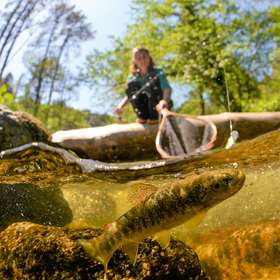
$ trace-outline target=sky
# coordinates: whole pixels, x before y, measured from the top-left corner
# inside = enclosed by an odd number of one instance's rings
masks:
[[[129,23],[130,15],[130,7],[131,1],[129,0],[70,0],[69,3],[71,3],[77,7],[77,9],[82,10],[88,19],[88,21],[92,23],[93,29],[96,30],[96,35],[94,40],[89,44],[98,48],[105,48],[110,47],[110,42],[108,38],[111,35],[120,35],[124,33],[126,25]]]
[[[81,55],[82,61],[89,52],[94,48],[101,50],[108,49],[111,47],[110,35],[118,36],[122,36],[126,30],[126,27],[131,18],[130,11],[131,0],[70,0],[69,2],[76,6],[78,10],[82,10],[88,19],[96,33],[95,34],[95,38],[91,41],[83,44]],[[82,88],[78,100],[74,100],[69,104],[73,107],[79,109],[89,109],[94,112],[105,113],[112,113],[111,103],[103,104],[104,106],[98,102],[98,93],[92,92],[87,88]],[[101,88],[99,92],[103,92]]]
[[[82,11],[92,25],[93,30],[95,30],[95,38],[92,40],[82,44],[82,45],[79,57],[77,57],[75,62],[72,62],[74,69],[77,63],[81,66],[87,54],[94,48],[101,50],[108,49],[110,48],[110,35],[118,36],[118,37],[123,35],[131,18],[130,11],[131,0],[68,0],[69,3],[75,5],[77,9]],[[87,88],[80,88],[79,97],[72,100],[69,104],[71,106],[78,109],[88,109],[94,112],[98,111],[102,113],[108,112],[111,108],[104,106],[101,108],[96,108],[95,103],[98,103],[95,99],[96,94]],[[12,72],[17,79],[24,70],[24,67],[22,63],[22,56],[24,52],[24,48],[20,49],[9,63],[8,71]],[[24,45],[24,38],[18,43],[19,49]],[[0,9],[4,8],[5,1],[0,0]]]

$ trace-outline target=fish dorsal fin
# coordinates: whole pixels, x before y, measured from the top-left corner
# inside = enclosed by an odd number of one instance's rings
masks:
[[[126,243],[122,245],[122,249],[128,256],[130,260],[133,264],[135,263],[138,250],[138,248],[139,244],[135,242],[130,242]]]
[[[153,239],[157,240],[160,244],[162,248],[166,248],[168,246],[170,239],[170,231],[168,230],[164,230],[166,231],[163,231],[156,233]]]
[[[154,193],[158,190],[158,187],[154,186],[156,185],[145,183],[135,183],[132,185],[130,185],[130,189],[128,195],[128,199],[130,203],[135,204],[139,204],[145,200]]]

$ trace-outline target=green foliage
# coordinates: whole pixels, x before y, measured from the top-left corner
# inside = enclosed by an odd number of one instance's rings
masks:
[[[72,108],[67,106],[62,102],[57,102],[51,105],[43,104],[38,112],[37,118],[39,119],[46,125],[50,132],[54,132],[60,130],[68,130],[72,129],[85,128],[93,126],[99,126],[109,124],[114,122],[114,118],[110,116],[98,115],[94,115],[88,111],[83,111]],[[32,108],[33,100],[26,98],[21,98],[20,102],[23,106],[25,111],[32,113]]]
[[[68,56],[83,41],[93,37],[93,33],[84,16],[66,4],[57,5],[59,0],[45,7],[52,10],[45,19],[45,23],[53,23],[39,26],[39,35],[33,42],[25,56],[25,63],[28,69],[27,74],[21,83],[25,95],[16,94],[6,83],[0,84],[0,103],[6,105],[13,110],[25,111],[33,113],[36,105],[38,109],[37,115],[48,127],[52,131],[108,124],[117,121],[113,116],[93,115],[87,111],[79,111],[68,107],[65,100],[74,94],[74,89],[84,79],[91,83],[92,88],[97,87],[105,103],[109,95],[104,93],[110,91],[123,96],[132,54],[132,48],[142,46],[148,47],[156,64],[162,66],[172,82],[191,86],[192,90],[184,104],[177,111],[194,115],[226,112],[229,108],[233,111],[271,111],[280,110],[280,8],[274,0],[275,5],[268,10],[258,10],[253,7],[258,0],[251,2],[249,9],[240,9],[240,3],[234,0],[133,0],[132,10],[134,17],[123,38],[112,37],[113,49],[102,51],[95,50],[87,57],[86,76],[74,77],[67,69]],[[131,106],[126,106],[122,122],[130,122],[136,119]],[[60,102],[53,102],[52,92],[58,93]],[[4,24],[9,24],[7,20],[1,22],[2,32]],[[227,90],[230,98],[230,105],[227,101]]]
[[[41,107],[38,116],[39,119],[46,123],[46,117],[48,114],[48,119],[47,126],[50,131],[67,130],[80,128],[89,127],[88,119],[89,117],[89,113],[76,110],[75,109],[66,107],[64,104],[54,104],[50,106],[46,105],[41,105]]]
[[[257,111],[280,111],[280,7],[275,6],[269,11],[268,16],[274,24],[272,25],[270,30],[271,36],[274,36],[277,47],[275,51],[270,53],[270,60],[272,61],[271,74],[266,76],[264,80],[260,83],[259,87],[262,93],[261,99],[256,100],[255,107]]]
[[[197,98],[189,98],[188,101],[178,108],[177,112],[180,113],[184,114],[199,115],[201,112],[200,108],[201,108],[200,100]]]
[[[96,114],[94,115],[88,111],[81,111],[67,106],[62,102],[49,105],[45,104],[40,107],[37,118],[39,119],[46,125],[50,132],[54,132],[60,130],[65,130],[83,128],[94,126],[100,126],[112,123],[116,121],[114,117],[105,115],[100,115]],[[20,97],[17,101],[13,94],[9,91],[10,87],[6,84],[2,84],[0,87],[0,103],[6,106],[10,109],[14,111],[24,111],[32,114],[33,110],[34,103],[32,99],[27,97]]]
[[[275,35],[279,46],[280,38],[280,4],[278,7],[274,7],[270,10],[268,15],[269,17],[274,23],[273,27],[271,28],[271,32]]]
[[[6,84],[1,84],[0,82],[0,104],[2,104],[8,107],[12,110],[20,110],[22,107],[16,101],[14,96],[10,90],[10,87]]]
[[[280,49],[279,47],[275,53],[274,52],[273,60],[272,75],[266,77],[266,78],[261,85],[260,83],[260,88],[263,93],[262,97],[255,106],[260,110],[269,111],[280,111]]]
[[[272,51],[275,38],[271,34],[271,29],[277,16],[269,17],[266,11],[248,10],[241,10],[232,0],[218,0],[214,1],[198,0],[189,1],[181,0],[133,0],[134,22],[128,26],[125,36],[121,39],[113,39],[114,47],[108,51],[93,53],[88,58],[88,69],[89,77],[95,81],[101,80],[111,84],[116,92],[124,92],[124,88],[117,87],[124,84],[131,55],[131,49],[136,46],[144,46],[148,48],[156,62],[164,67],[170,79],[176,82],[191,85],[197,95],[190,97],[191,104],[196,98],[200,114],[214,112],[213,107],[217,112],[228,110],[228,105],[226,95],[227,90],[225,80],[228,82],[228,90],[230,97],[232,111],[244,111],[252,110],[253,106],[260,97],[259,81],[267,74],[269,59],[269,55]]]
[[[93,51],[92,54],[87,57],[87,78],[90,83],[93,87],[104,88],[104,91],[113,91],[117,93],[124,92],[130,60],[131,54],[131,47],[125,47],[123,43],[120,40],[116,39],[114,41],[114,50],[112,51],[103,52],[96,50]]]

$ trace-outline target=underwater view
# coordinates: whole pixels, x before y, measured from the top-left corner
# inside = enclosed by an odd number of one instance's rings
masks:
[[[250,140],[241,142],[229,150],[215,150],[202,156],[174,161],[159,167],[152,166],[148,171],[135,168],[146,162],[123,163],[115,164],[113,170],[106,169],[89,172],[83,172],[80,165],[68,161],[53,150],[48,151],[30,147],[3,157],[1,161],[1,192],[0,275],[1,279],[105,279],[170,279],[279,279],[280,275],[279,261],[280,257],[279,192],[279,148],[276,144],[280,138],[280,131],[274,131]]]

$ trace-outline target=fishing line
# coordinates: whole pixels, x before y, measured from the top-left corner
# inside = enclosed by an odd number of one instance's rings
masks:
[[[227,101],[228,112],[231,113],[231,105],[229,96],[229,92],[228,85],[227,81],[225,68],[223,68],[224,72],[224,77],[226,89],[226,93]],[[232,121],[233,120],[229,119],[230,129],[230,134],[231,134],[233,130],[233,126]]]
[[[230,117],[229,120],[230,135],[227,141],[225,148],[228,149],[235,145],[237,140],[239,136],[239,134],[237,130],[233,130],[233,125],[232,120]],[[228,112],[231,113],[231,103],[229,95],[229,90],[227,81],[225,68],[223,68],[224,72],[224,76],[226,91],[227,102]]]

